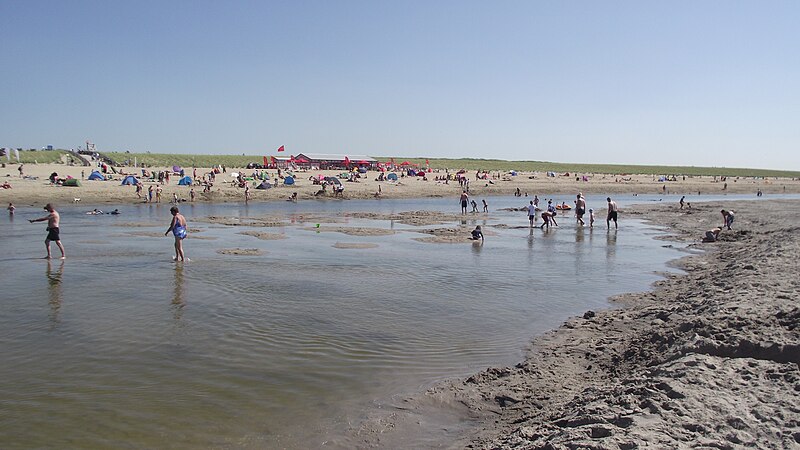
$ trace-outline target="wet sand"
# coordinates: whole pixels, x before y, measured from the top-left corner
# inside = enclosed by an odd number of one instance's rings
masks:
[[[588,448],[797,448],[800,444],[800,316],[797,300],[800,284],[797,278],[800,228],[795,220],[800,201],[777,200],[767,202],[707,203],[680,211],[672,205],[646,205],[627,210],[653,222],[667,226],[673,239],[691,243],[689,249],[702,249],[704,253],[685,257],[675,263],[686,274],[668,274],[649,292],[625,294],[613,299],[623,308],[590,312],[566,322],[560,328],[535,338],[526,359],[513,367],[491,368],[466,379],[442,382],[422,394],[398,399],[352,430],[359,447],[395,448],[413,441],[422,446],[547,449]],[[700,243],[704,231],[721,224],[721,208],[735,208],[737,217],[732,231],[724,230],[718,242]]]

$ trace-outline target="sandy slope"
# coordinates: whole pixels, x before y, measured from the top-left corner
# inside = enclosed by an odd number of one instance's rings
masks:
[[[684,258],[677,264],[688,273],[669,276],[656,284],[654,292],[626,294],[617,298],[627,308],[588,313],[535,340],[528,357],[514,368],[491,368],[467,379],[442,383],[422,395],[401,400],[353,431],[360,447],[395,447],[411,441],[423,446],[548,449],[573,448],[800,448],[800,322],[798,264],[800,227],[796,223],[797,201],[774,201],[767,203],[738,203],[735,230],[724,232],[720,242],[700,245],[708,253]],[[664,205],[641,206],[635,211],[650,220],[669,225],[679,240],[698,242],[703,230],[719,225],[721,204],[703,204],[682,212]]]

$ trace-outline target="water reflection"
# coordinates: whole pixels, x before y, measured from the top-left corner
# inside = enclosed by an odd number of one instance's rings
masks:
[[[183,264],[176,264],[174,271],[174,290],[172,302],[172,307],[175,320],[181,320],[183,309],[185,305],[183,289],[184,289],[184,276],[183,271],[184,269]]]
[[[617,231],[616,229],[608,229],[606,237],[606,256],[607,260],[609,259],[613,259],[616,255]]]
[[[480,240],[472,242],[472,252],[475,254],[480,254],[483,248],[483,240]]]
[[[62,281],[64,266],[64,260],[61,259],[54,271],[52,260],[47,260],[46,273],[48,288],[50,311],[50,321],[55,324],[60,321],[59,315],[62,302]]]
[[[582,243],[584,240],[584,228],[579,226],[576,229],[575,243]]]

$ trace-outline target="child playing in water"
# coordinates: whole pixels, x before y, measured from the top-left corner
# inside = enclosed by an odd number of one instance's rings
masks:
[[[589,214],[590,228],[593,228],[593,225],[595,218],[592,207],[589,210]]]

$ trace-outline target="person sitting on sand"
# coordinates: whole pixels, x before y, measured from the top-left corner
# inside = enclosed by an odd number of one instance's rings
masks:
[[[6,182],[3,183],[1,187],[4,189],[12,189],[12,187],[10,183],[6,181]]]
[[[725,227],[729,230],[732,230],[731,226],[734,221],[734,215],[732,210],[726,210],[722,209],[721,213],[723,217],[723,227]]]
[[[702,240],[702,242],[713,242],[717,241],[722,230],[722,228],[717,227],[706,231],[705,236]]]
[[[477,225],[475,229],[471,232],[471,239],[474,240],[479,240],[483,241],[484,237],[480,225]]]

